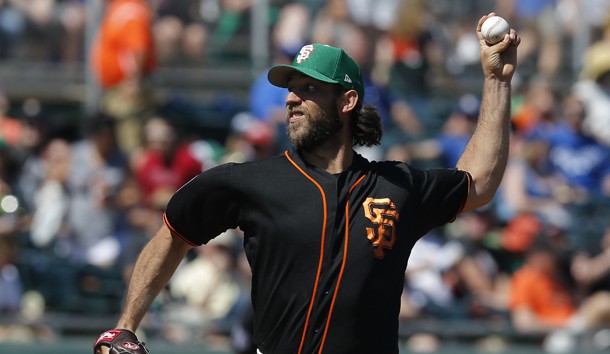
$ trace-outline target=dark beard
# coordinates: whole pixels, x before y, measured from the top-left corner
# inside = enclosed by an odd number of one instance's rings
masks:
[[[335,110],[331,110],[332,114],[328,114],[324,111],[314,116],[308,115],[304,121],[287,125],[286,131],[289,138],[294,146],[299,149],[307,151],[313,150],[331,141],[336,139],[343,126],[338,114]],[[303,112],[307,114],[309,112]]]

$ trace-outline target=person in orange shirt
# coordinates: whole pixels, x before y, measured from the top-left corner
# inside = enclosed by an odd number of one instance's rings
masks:
[[[524,265],[512,275],[509,306],[513,326],[516,331],[523,333],[537,333],[546,335],[543,345],[548,348],[558,344],[554,343],[560,335],[565,337],[559,341],[565,345],[575,345],[577,337],[597,328],[609,327],[610,323],[610,292],[603,291],[581,299],[577,299],[567,280],[567,273],[562,273],[559,252],[547,237],[540,233],[526,252]]]
[[[548,331],[566,326],[571,317],[576,313],[576,305],[566,281],[562,276],[558,256],[550,244],[541,239],[545,236],[538,236],[526,254],[524,264],[512,275],[511,282],[510,311],[515,329],[522,332]]]
[[[153,12],[149,4],[144,0],[107,0],[106,10],[100,26],[98,34],[91,48],[91,67],[100,85],[104,92],[101,104],[101,110],[118,119],[117,133],[119,146],[124,150],[128,152],[140,146],[142,142],[141,133],[144,116],[152,110],[153,102],[151,93],[148,86],[147,79],[156,69],[157,64],[152,31]]]

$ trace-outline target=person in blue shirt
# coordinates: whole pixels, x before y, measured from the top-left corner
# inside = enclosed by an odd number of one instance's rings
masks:
[[[463,152],[475,128],[479,112],[480,98],[473,94],[465,94],[457,99],[451,112],[439,133],[431,138],[422,140],[407,144],[407,148],[410,156],[414,161],[419,163],[430,162],[437,164],[443,167],[452,167],[456,165],[462,152]]]
[[[564,119],[549,137],[550,143],[549,159],[553,168],[571,190],[572,199],[595,198],[610,196],[610,147],[599,142],[590,134],[582,128],[586,112],[583,104],[577,97],[569,95],[565,98],[563,104],[563,113]]]

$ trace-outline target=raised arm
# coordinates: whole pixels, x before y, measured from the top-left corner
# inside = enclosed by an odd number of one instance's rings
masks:
[[[121,315],[116,327],[118,329],[126,329],[134,333],[155,298],[168,282],[191,246],[181,239],[173,236],[167,227],[163,225],[152,239],[143,249],[137,260],[131,277],[125,302]],[[109,353],[108,347],[103,346],[97,353]]]
[[[517,65],[516,60],[517,48],[521,40],[514,29],[510,29],[510,34],[506,35],[503,41],[491,46],[486,43],[481,34],[481,26],[487,17],[495,15],[493,12],[479,19],[477,30],[477,35],[479,39],[481,64],[485,78],[484,81],[481,107],[476,129],[457,164],[458,169],[469,172],[472,177],[471,188],[463,211],[471,210],[489,203],[497,191],[506,167],[508,156],[510,127],[511,81]]]

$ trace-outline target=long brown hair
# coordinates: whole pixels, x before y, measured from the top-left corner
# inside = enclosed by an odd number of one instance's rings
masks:
[[[358,105],[354,111],[351,120],[352,142],[353,146],[364,146],[369,147],[379,145],[383,134],[381,120],[381,118],[375,106],[368,104],[363,104],[359,102]]]

